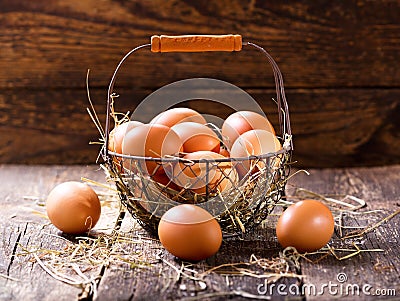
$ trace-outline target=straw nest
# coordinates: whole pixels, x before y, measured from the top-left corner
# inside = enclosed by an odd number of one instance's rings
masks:
[[[276,204],[285,194],[285,187],[289,173],[290,151],[284,147],[280,152],[264,155],[238,159],[231,159],[210,161],[204,160],[188,162],[181,158],[168,158],[167,163],[160,159],[131,157],[110,152],[111,159],[105,164],[108,174],[108,178],[115,182],[121,202],[146,230],[156,235],[159,221],[162,214],[172,207],[182,203],[188,203],[195,204],[209,211],[217,220],[220,224],[224,234],[235,234],[247,232],[262,222],[274,208]],[[195,164],[205,164],[209,174],[217,171],[221,173],[219,182],[228,181],[229,188],[221,191],[206,180],[205,192],[200,194],[187,187],[179,188],[170,184],[175,182],[175,177],[171,176],[168,183],[162,184],[152,179],[160,168],[166,169],[173,164],[183,163],[184,168],[190,169]],[[250,168],[246,175],[239,180],[235,181],[229,172],[224,171],[225,164],[240,165],[249,164]],[[156,161],[159,166],[150,174],[145,167],[148,161]],[[290,137],[285,137],[284,146],[289,144]],[[203,174],[199,181],[203,181],[208,176]]]

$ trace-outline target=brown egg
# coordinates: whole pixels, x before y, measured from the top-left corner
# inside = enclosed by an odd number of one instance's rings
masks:
[[[171,127],[171,129],[175,131],[181,139],[183,146],[183,152],[188,153],[199,151],[212,151],[218,153],[220,146],[220,141],[216,133],[211,129],[205,125],[195,122],[181,122]]]
[[[283,212],[278,221],[276,228],[277,239],[284,248],[290,246],[294,247],[300,252],[312,252],[321,248],[327,244],[331,238],[334,231],[334,219],[329,208],[320,202],[315,200],[303,200],[305,201],[300,201],[290,206]]]
[[[267,118],[257,113],[250,111],[239,111],[230,115],[224,122],[222,128],[222,135],[224,139],[224,143],[229,150],[233,144],[238,137],[242,134],[250,130],[256,129],[260,129],[268,131],[274,134],[276,133],[272,125]]]
[[[205,259],[215,254],[219,249],[222,242],[222,234],[221,229],[218,223],[209,212],[197,206],[189,204],[182,204],[169,209],[161,218],[158,228],[158,235],[163,246],[172,254],[184,260],[193,261],[197,261]]]
[[[143,123],[138,121],[130,121],[118,125],[110,132],[109,137],[109,150],[118,153],[122,154],[122,143],[126,133],[130,130],[138,126],[143,125]]]
[[[161,167],[155,172],[154,172],[150,179],[152,179],[160,184],[161,184],[167,187],[176,191],[180,191],[180,187],[174,183],[172,177],[169,177],[164,169],[171,170],[171,165],[166,165]],[[172,174],[172,172],[167,173],[170,174]]]
[[[131,130],[126,134],[122,144],[122,152],[127,155],[140,156],[158,158],[168,155],[176,155],[182,151],[182,144],[178,135],[168,127],[160,124],[144,124]],[[146,164],[147,171],[143,171],[151,175],[157,166],[157,162],[147,161]],[[128,169],[133,169],[136,167],[128,160],[124,160],[124,167]]]
[[[87,232],[95,226],[99,219],[101,212],[101,208],[99,198],[92,188],[90,188],[87,184],[71,181],[59,184],[51,191],[47,198],[46,205],[47,215],[54,226],[65,233],[76,234]]]
[[[178,123],[183,122],[194,122],[202,124],[206,124],[206,120],[201,114],[194,110],[187,108],[174,108],[165,111],[159,114],[150,121],[150,124],[159,124],[171,127]]]
[[[270,153],[273,153],[281,149],[281,145],[279,141],[274,134],[268,131],[262,130],[250,130],[241,135],[238,139],[237,138],[232,146],[230,154],[232,158],[240,158],[259,155]],[[265,167],[264,161],[257,162],[249,160],[243,160],[235,162],[235,166],[240,176],[242,177],[247,174],[251,170],[256,171]]]
[[[183,158],[189,161],[185,162],[181,162],[175,165],[173,172],[174,178],[174,182],[179,186],[183,188],[189,189],[198,194],[206,194],[207,183],[208,185],[209,193],[213,193],[222,192],[230,188],[237,183],[238,177],[236,170],[233,168],[232,161],[215,163],[214,160],[219,159],[226,159],[224,156],[210,151],[198,151],[196,152],[187,154]],[[200,159],[206,159],[212,162],[207,164],[206,162],[193,163],[189,160],[197,160]]]
[[[229,158],[230,157],[230,153],[227,149],[223,148],[221,148],[219,152],[219,153],[225,157]]]

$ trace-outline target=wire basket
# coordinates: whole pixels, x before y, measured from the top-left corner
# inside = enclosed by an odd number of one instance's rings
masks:
[[[143,48],[151,48],[152,52],[166,52],[179,51],[184,52],[207,51],[238,51],[246,47],[257,49],[265,56],[272,67],[276,88],[276,98],[280,127],[279,139],[282,147],[278,152],[240,158],[197,159],[189,160],[180,157],[156,158],[125,155],[111,151],[105,147],[102,152],[109,177],[115,182],[120,201],[144,229],[157,236],[157,230],[161,215],[174,206],[184,203],[196,204],[211,213],[219,223],[225,236],[247,233],[267,218],[277,203],[285,194],[285,187],[290,170],[291,153],[293,148],[288,107],[285,95],[282,75],[276,63],[266,50],[252,42],[242,42],[241,35],[224,35],[220,36],[153,36],[150,44],[144,44],[133,49],[124,56],[118,64],[109,84],[107,106],[104,147],[109,145],[114,81],[119,69],[125,60],[133,53]],[[158,180],[161,169],[168,177],[162,181]],[[190,179],[190,185],[182,185],[182,176]],[[238,170],[246,170],[239,177]]]

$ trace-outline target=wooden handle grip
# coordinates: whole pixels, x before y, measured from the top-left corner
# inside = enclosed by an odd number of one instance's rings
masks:
[[[192,35],[172,36],[162,35],[158,36],[156,35],[151,37],[151,52],[192,52],[215,51],[240,51],[242,47],[242,39],[241,35],[234,35],[231,34],[227,35]]]

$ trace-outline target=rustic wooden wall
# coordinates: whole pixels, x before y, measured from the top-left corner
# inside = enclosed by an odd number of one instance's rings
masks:
[[[99,148],[88,143],[97,139],[98,135],[86,112],[87,102],[85,83],[87,69],[91,69],[90,80],[91,94],[100,118],[104,121],[106,87],[116,64],[125,52],[140,44],[147,43],[152,34],[212,34],[241,33],[245,40],[256,42],[266,48],[277,61],[284,75],[294,134],[295,154],[299,166],[343,166],[400,163],[400,70],[400,1],[250,1],[234,0],[212,1],[205,0],[189,1],[140,0],[134,1],[108,0],[60,0],[56,1],[0,0],[0,163],[94,163]],[[121,111],[131,110],[147,94],[163,85],[179,79],[195,77],[215,77],[231,82],[248,91],[263,104],[263,108],[275,121],[276,113],[270,100],[275,94],[270,70],[258,53],[249,51],[237,54],[225,53],[156,55],[144,51],[122,69],[118,78],[117,91],[121,96],[117,104]],[[205,113],[217,113],[224,117],[225,112],[214,112],[210,109],[202,108]]]

